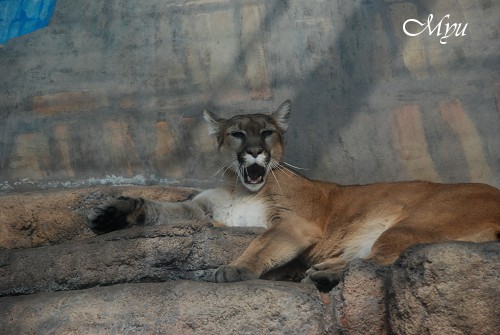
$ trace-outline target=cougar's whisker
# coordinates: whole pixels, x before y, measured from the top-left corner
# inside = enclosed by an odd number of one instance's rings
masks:
[[[243,163],[238,162],[238,160],[235,161],[236,167],[236,182],[235,187],[236,187],[238,183],[238,179],[242,178],[240,179],[244,180],[243,179],[244,174],[243,169],[244,168]]]
[[[298,177],[302,178],[302,176],[301,176],[288,168],[283,165],[279,163],[278,163],[283,172],[286,171]]]
[[[218,170],[212,177],[215,177],[218,173],[222,172],[220,179],[221,181],[228,169],[229,169],[234,165],[234,161],[232,160],[223,164]]]
[[[280,184],[272,168],[268,169],[270,170],[272,174],[278,185],[278,187],[280,191],[280,192],[283,196],[283,192]]]
[[[230,169],[232,164],[229,164],[224,170],[222,173],[220,179],[219,177],[219,181],[222,181],[223,178],[228,169]]]
[[[304,168],[298,167],[284,161],[282,161],[282,164],[299,170],[305,170],[305,171],[309,170],[308,168]]]
[[[209,178],[213,178],[214,177],[227,167],[231,162],[232,161],[228,161],[224,163],[219,167],[219,169]]]
[[[272,158],[272,163],[274,168],[279,169],[281,171],[289,178],[291,177],[291,174],[287,172],[292,172],[290,171],[284,167],[277,161],[273,159]]]

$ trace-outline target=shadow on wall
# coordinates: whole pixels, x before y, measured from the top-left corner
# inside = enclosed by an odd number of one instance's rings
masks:
[[[290,97],[293,103],[292,123],[288,135],[286,161],[307,169],[306,176],[346,183],[357,183],[409,179],[423,179],[446,182],[479,181],[500,186],[500,138],[498,72],[498,17],[500,5],[479,1],[424,1],[266,1],[167,3],[156,1],[145,3],[110,1],[79,2],[60,0],[50,27],[14,41],[0,51],[0,70],[5,74],[0,93],[0,188],[4,191],[25,187],[44,188],[109,183],[204,185],[217,169],[217,157],[200,115],[204,106],[227,117],[243,111],[270,111]],[[401,29],[407,19],[425,20],[433,13],[435,25],[448,13],[450,22],[468,23],[466,36],[449,38],[444,46],[435,33],[409,37]]]
[[[471,2],[467,11],[457,7],[455,1],[409,1],[403,2],[367,1],[355,3],[347,16],[341,5],[333,18],[344,22],[342,32],[334,38],[329,51],[303,81],[294,100],[296,109],[303,112],[297,116],[300,128],[293,133],[292,144],[309,143],[309,147],[299,146],[298,155],[303,160],[295,164],[307,164],[314,176],[349,183],[364,183],[389,180],[418,179],[447,182],[484,182],[498,185],[500,151],[494,143],[500,139],[497,134],[500,124],[494,97],[490,92],[495,89],[495,80],[491,74],[498,72],[498,53],[492,48],[482,48],[490,53],[480,53],[478,46],[489,44],[477,38],[487,29],[472,21],[467,37],[448,38],[447,45],[440,44],[436,29],[432,37],[426,32],[417,37],[407,37],[402,30],[403,22],[411,17],[425,22],[431,13],[435,18],[433,29],[445,15],[451,12],[450,21],[444,20],[442,24],[444,32],[445,23],[463,22],[479,15],[482,10],[489,10]]]

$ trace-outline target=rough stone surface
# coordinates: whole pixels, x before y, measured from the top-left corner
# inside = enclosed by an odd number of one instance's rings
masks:
[[[18,297],[0,298],[0,333],[7,334],[203,334],[334,334],[330,310],[331,306],[322,302],[316,289],[312,286],[294,283],[276,282],[259,281],[231,284],[221,284],[188,282],[128,284],[88,289],[79,291],[47,293]]]
[[[202,117],[203,108],[208,108],[229,116],[246,111],[271,111],[287,98],[292,100],[291,128],[286,135],[288,163],[307,169],[307,176],[345,183],[362,183],[408,179],[421,179],[446,182],[481,181],[500,187],[500,89],[498,83],[498,58],[500,2],[492,0],[403,0],[399,1],[281,0],[255,1],[201,0],[194,1],[174,0],[123,1],[119,0],[58,0],[49,27],[10,41],[0,51],[0,192],[53,187],[126,182],[171,184],[178,181],[200,187],[217,171],[215,140],[210,138]],[[403,32],[403,23],[410,18],[426,23],[429,14],[433,14],[433,30],[443,18],[441,36],[447,24],[469,24],[464,36],[447,38],[444,46],[436,32],[410,37]]]
[[[257,235],[262,229],[213,228],[206,225],[195,225],[187,223],[174,226],[138,227],[114,232],[80,241],[36,248],[22,249],[0,250],[0,296],[26,294],[38,292],[77,289],[103,285],[132,282],[147,282],[183,279],[210,280],[213,270],[237,257]]]
[[[57,243],[72,240],[80,240],[94,235],[87,226],[85,220],[85,210],[98,204],[100,199],[104,194],[117,193],[133,197],[142,197],[153,200],[164,201],[176,201],[185,200],[197,192],[192,189],[152,186],[146,187],[86,188],[80,189],[25,193],[0,196],[0,248],[25,248]]]
[[[376,335],[389,334],[387,324],[385,319],[386,313],[386,309],[385,288],[387,268],[381,267],[363,260],[357,259],[350,263],[348,268],[344,272],[341,282],[331,292],[334,307],[335,323],[338,329],[342,329],[344,335],[357,335],[361,334],[366,335],[371,334]]]
[[[406,251],[393,266],[389,277],[388,288],[389,323],[395,334],[421,335],[430,334],[461,334],[465,335],[478,334],[490,335],[500,333],[500,287],[499,283],[500,273],[500,243],[496,242],[477,244],[465,242],[455,242],[440,244],[415,246]]]

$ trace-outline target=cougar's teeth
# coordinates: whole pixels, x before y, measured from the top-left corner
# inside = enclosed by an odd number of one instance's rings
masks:
[[[255,180],[254,180],[249,177],[247,177],[247,182],[251,184],[256,184],[261,182],[262,180],[262,176],[260,176]]]
[[[244,172],[245,182],[248,184],[258,184],[263,182],[265,174],[265,169],[264,167],[257,164],[252,164],[246,168]]]

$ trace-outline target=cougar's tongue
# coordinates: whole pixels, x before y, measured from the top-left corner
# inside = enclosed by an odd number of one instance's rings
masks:
[[[246,179],[247,183],[252,184],[257,184],[262,182],[265,171],[265,168],[257,164],[252,164],[245,169],[246,175]]]

